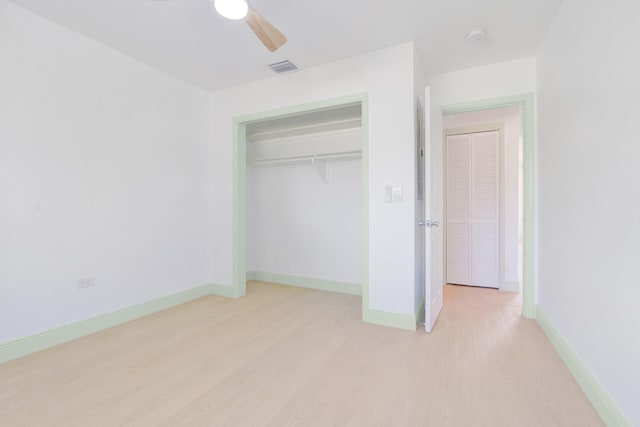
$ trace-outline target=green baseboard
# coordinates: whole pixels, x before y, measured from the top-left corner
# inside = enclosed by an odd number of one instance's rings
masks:
[[[516,281],[506,281],[502,282],[499,288],[500,291],[507,292],[520,292],[520,283]]]
[[[0,344],[0,363],[2,363],[79,338],[90,334],[134,320],[208,295],[216,295],[228,297],[235,297],[233,287],[220,285],[208,284],[173,294],[140,304],[74,323],[6,343]]]
[[[384,326],[392,327],[406,330],[415,331],[417,328],[416,315],[406,315],[374,310],[367,310],[363,317],[363,322]]]
[[[302,277],[255,271],[251,271],[246,274],[247,280],[253,280],[307,288],[319,290],[335,292],[354,295],[362,295],[362,285],[355,283],[334,281]]]
[[[426,322],[425,313],[425,298],[423,297],[419,305],[418,310],[416,314],[416,324],[420,324],[421,323]]]
[[[229,286],[217,284],[208,284],[209,290],[209,294],[213,295],[226,297],[233,298],[237,298],[242,297],[233,286]]]
[[[624,427],[632,427],[632,424],[606,390],[599,382],[571,347],[549,319],[539,307],[536,307],[536,319],[539,324],[566,365],[596,410],[607,426]]]

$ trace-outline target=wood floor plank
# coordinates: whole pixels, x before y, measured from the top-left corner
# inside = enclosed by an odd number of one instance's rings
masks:
[[[361,323],[360,297],[251,281],[246,297],[238,300],[210,296],[4,364],[0,366],[0,426],[148,426],[285,425],[316,426],[339,425],[372,426],[602,426],[602,422],[537,324],[521,317],[518,295],[487,289],[446,286],[444,309],[433,333],[404,331]]]

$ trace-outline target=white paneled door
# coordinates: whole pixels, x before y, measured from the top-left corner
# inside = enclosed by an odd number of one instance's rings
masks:
[[[471,283],[470,254],[471,232],[469,220],[471,209],[471,169],[470,164],[471,134],[447,136],[446,165],[447,184],[446,202],[447,228],[446,235],[447,283],[466,284]]]
[[[448,283],[483,287],[499,288],[499,135],[497,131],[482,132],[446,136],[446,252],[447,256],[446,269]]]

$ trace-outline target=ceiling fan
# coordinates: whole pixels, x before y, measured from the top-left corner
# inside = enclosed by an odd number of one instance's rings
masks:
[[[262,16],[244,0],[208,0],[213,3],[216,10],[223,17],[234,20],[244,19],[249,26],[259,39],[271,53],[275,51],[287,42],[287,37]]]

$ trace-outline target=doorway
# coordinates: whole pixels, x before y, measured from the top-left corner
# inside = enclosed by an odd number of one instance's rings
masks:
[[[535,142],[535,118],[534,98],[533,94],[525,94],[452,105],[436,106],[437,110],[434,121],[434,142],[440,141],[445,133],[436,126],[443,121],[436,116],[445,117],[462,113],[481,111],[505,107],[520,106],[522,110],[521,124],[522,128],[522,147],[521,151],[522,159],[522,246],[521,279],[522,315],[529,318],[535,318],[534,258],[534,164]],[[436,143],[433,149],[438,150],[440,145]],[[442,161],[443,157],[437,158],[433,161]]]
[[[519,292],[521,287],[522,243],[522,106],[513,106],[445,116],[443,121],[444,133],[444,231],[445,283],[499,289],[505,291]]]

